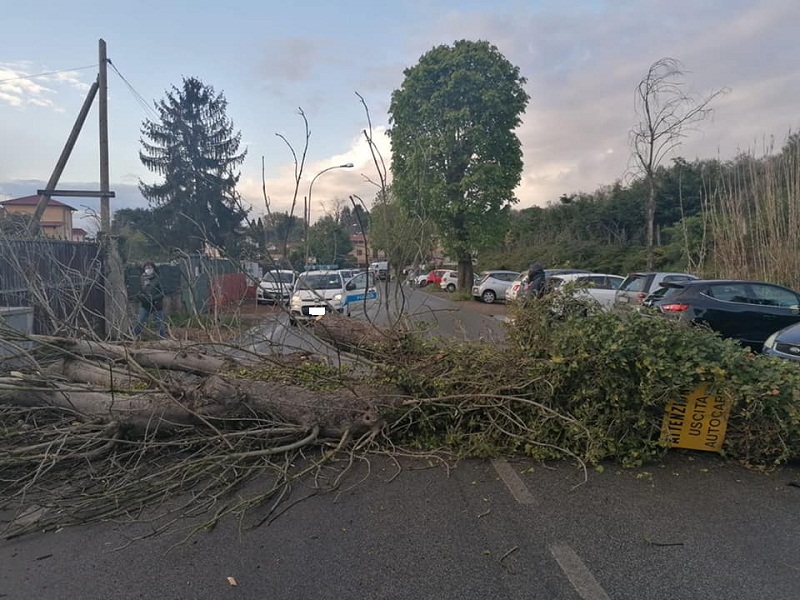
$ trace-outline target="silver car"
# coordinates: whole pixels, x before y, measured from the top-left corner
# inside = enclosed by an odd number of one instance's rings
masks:
[[[635,308],[644,304],[646,298],[661,287],[665,283],[685,281],[696,279],[695,275],[675,272],[636,272],[628,275],[619,287],[615,295],[614,306],[618,308]]]
[[[568,273],[551,276],[548,281],[551,289],[560,288],[563,284],[574,283],[580,286],[573,292],[576,296],[596,301],[602,308],[607,310],[613,307],[617,290],[625,278],[619,275],[599,273]]]
[[[499,301],[505,302],[506,298],[506,291],[510,289],[513,283],[520,273],[515,271],[497,270],[487,271],[482,273],[480,278],[472,289],[472,294],[474,298],[490,304]]]

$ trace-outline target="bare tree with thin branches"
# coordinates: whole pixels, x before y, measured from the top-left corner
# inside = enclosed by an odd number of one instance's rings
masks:
[[[655,216],[656,212],[656,185],[655,174],[665,156],[679,147],[693,126],[712,114],[711,102],[719,96],[728,92],[727,88],[716,89],[705,96],[699,96],[687,90],[686,73],[681,62],[673,58],[666,57],[658,60],[651,65],[646,75],[636,86],[634,102],[639,121],[630,131],[630,142],[632,163],[631,170],[635,175],[643,176],[647,183],[646,223],[647,269],[653,268]]]

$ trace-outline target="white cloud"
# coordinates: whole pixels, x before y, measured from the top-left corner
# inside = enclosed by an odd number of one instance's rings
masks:
[[[27,63],[0,63],[0,101],[14,107],[32,106],[53,108],[58,111],[62,110],[53,99],[58,93],[58,88],[64,85],[84,91],[88,90],[90,86],[80,81],[78,73],[74,71],[62,71],[44,75],[38,75],[39,70],[33,68]]]
[[[80,80],[79,75],[77,71],[63,71],[53,75],[53,80],[60,82],[65,83],[74,88],[85,92],[90,89],[91,85]]]

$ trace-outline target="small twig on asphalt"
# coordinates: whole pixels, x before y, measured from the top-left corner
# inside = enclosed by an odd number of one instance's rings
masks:
[[[516,545],[511,548],[500,558],[498,562],[502,563],[504,559],[520,548]]]

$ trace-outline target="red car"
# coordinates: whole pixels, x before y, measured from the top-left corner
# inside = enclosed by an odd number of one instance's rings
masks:
[[[434,285],[439,286],[439,285],[446,270],[442,269],[438,269],[436,270],[432,270],[428,275],[427,281],[427,285]]]

